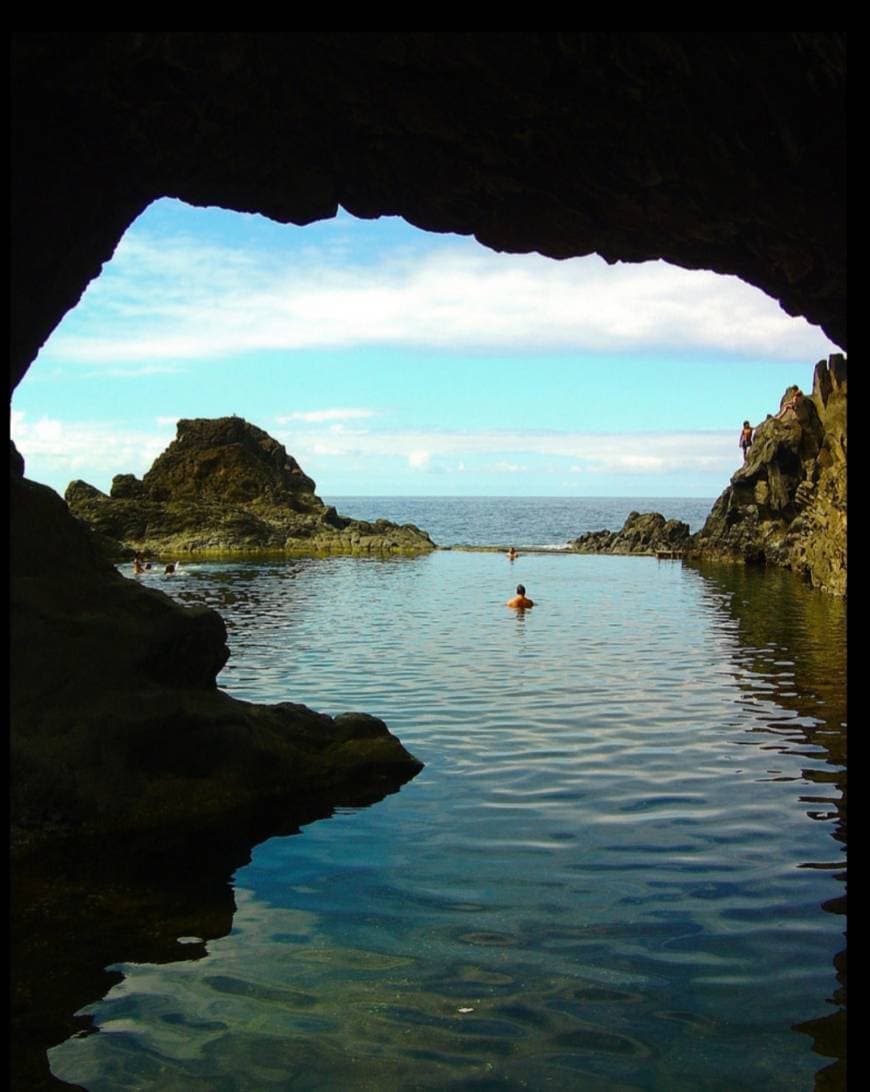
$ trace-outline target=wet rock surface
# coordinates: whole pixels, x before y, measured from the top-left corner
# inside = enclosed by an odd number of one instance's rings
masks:
[[[227,555],[350,553],[421,553],[435,548],[428,534],[412,525],[397,525],[385,520],[370,522],[344,518],[314,494],[315,484],[276,439],[239,417],[178,421],[177,436],[141,480],[130,474],[115,475],[109,497],[82,480],[70,483],[64,496],[71,510],[99,536],[104,550],[116,557],[132,556]]]

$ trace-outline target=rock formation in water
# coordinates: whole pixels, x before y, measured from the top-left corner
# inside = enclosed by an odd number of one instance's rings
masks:
[[[845,358],[838,354],[816,364],[811,396],[804,396],[796,386],[786,390],[779,413],[758,424],[747,460],[733,475],[729,486],[717,500],[703,528],[693,537],[687,556],[784,566],[806,577],[813,585],[838,596],[846,593],[847,478],[846,473],[847,422],[847,371]]]
[[[631,513],[620,532],[600,531],[584,534],[569,545],[578,552],[655,554],[670,551],[689,558],[775,565],[793,570],[824,591],[840,596],[846,593],[847,484],[846,477],[847,419],[847,368],[844,356],[837,354],[816,365],[811,396],[806,396],[794,385],[783,394],[779,414],[769,416],[756,427],[748,457],[714,505],[702,529],[692,536],[687,525],[676,520],[666,521],[659,513]]]
[[[228,658],[225,623],[212,609],[181,607],[163,593],[120,575],[103,557],[90,532],[52,490],[20,476],[20,460],[13,458],[11,481],[11,739],[13,844],[21,851],[68,831],[78,838],[141,838],[153,853],[246,837],[264,820],[289,821],[302,810],[371,800],[395,790],[421,768],[380,720],[356,713],[331,718],[297,704],[256,705],[233,699],[216,687],[216,676]]]
[[[427,534],[413,525],[397,525],[385,520],[370,522],[343,518],[314,494],[315,485],[278,441],[239,417],[178,421],[177,436],[141,480],[130,474],[116,475],[109,497],[84,481],[72,481],[64,496],[72,512],[92,528],[104,546],[114,556],[136,553],[145,555],[216,554],[419,553],[436,548]]]
[[[659,513],[640,514],[634,510],[629,515],[620,531],[602,530],[583,534],[569,544],[571,550],[581,553],[642,554],[655,554],[663,552],[683,552],[691,538],[688,524],[675,519],[667,520]]]

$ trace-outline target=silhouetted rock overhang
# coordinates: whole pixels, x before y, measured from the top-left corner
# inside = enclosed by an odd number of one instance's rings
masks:
[[[659,260],[738,276],[776,298],[789,314],[801,314],[846,348],[845,189],[845,33],[835,32],[36,32],[15,34],[12,61],[12,387],[19,381],[46,338],[111,256],[125,229],[152,201],[163,196],[261,214],[299,225],[333,216],[339,206],[362,218],[395,213],[425,230],[471,234],[496,251],[541,253],[559,259],[596,252],[609,261]]]

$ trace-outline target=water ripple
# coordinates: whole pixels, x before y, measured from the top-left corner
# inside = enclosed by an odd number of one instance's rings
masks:
[[[264,842],[236,878],[237,913],[232,935],[209,944],[206,958],[162,967],[123,965],[124,980],[91,1010],[104,1034],[68,1041],[51,1052],[53,1072],[88,1089],[412,1089],[526,1087],[731,1092],[734,1088],[809,1089],[822,1062],[791,1025],[823,1015],[836,988],[834,958],[842,946],[842,921],[820,908],[842,896],[840,865],[842,855],[843,721],[842,613],[806,589],[732,572],[720,576],[641,558],[524,556],[511,570],[497,554],[443,553],[385,563],[352,557],[271,565],[191,565],[172,591],[185,601],[213,604],[227,617],[232,656],[218,683],[248,701],[299,701],[332,714],[361,708],[380,716],[427,765],[419,777],[372,809],[343,809],[297,836]],[[519,572],[538,605],[521,619],[503,606]]]

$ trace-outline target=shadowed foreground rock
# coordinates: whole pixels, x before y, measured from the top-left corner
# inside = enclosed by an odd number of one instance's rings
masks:
[[[182,608],[162,593],[124,578],[102,559],[89,533],[53,491],[13,474],[11,547],[12,813],[16,847],[24,848],[53,830],[75,829],[78,835],[148,834],[149,845],[167,850],[228,826],[259,822],[265,814],[291,814],[295,806],[316,800],[330,804],[361,803],[393,791],[422,767],[379,720],[359,713],[333,718],[290,703],[261,706],[232,699],[216,688],[215,677],[228,658],[224,622],[207,608]]]
[[[346,553],[422,553],[436,548],[427,534],[411,524],[397,525],[385,520],[370,522],[344,518],[314,494],[315,485],[278,441],[239,417],[178,421],[177,437],[157,459],[141,481],[131,474],[115,475],[110,497],[83,481],[73,481],[64,494],[71,511],[91,527],[110,556],[200,554],[205,556]]]
[[[121,576],[104,557],[89,530],[51,489],[24,479],[22,459],[11,449],[11,654],[12,1030],[14,1045],[12,1088],[20,1089],[64,1087],[49,1075],[45,1050],[90,1023],[72,1015],[118,980],[103,969],[118,960],[162,961],[203,955],[203,945],[179,949],[178,936],[215,937],[229,932],[234,908],[229,880],[257,842],[331,813],[335,806],[374,803],[413,777],[422,767],[378,719],[356,712],[331,718],[290,702],[264,706],[234,700],[216,688],[215,677],[228,658],[225,625],[217,613],[205,608],[182,608],[162,593]]]

